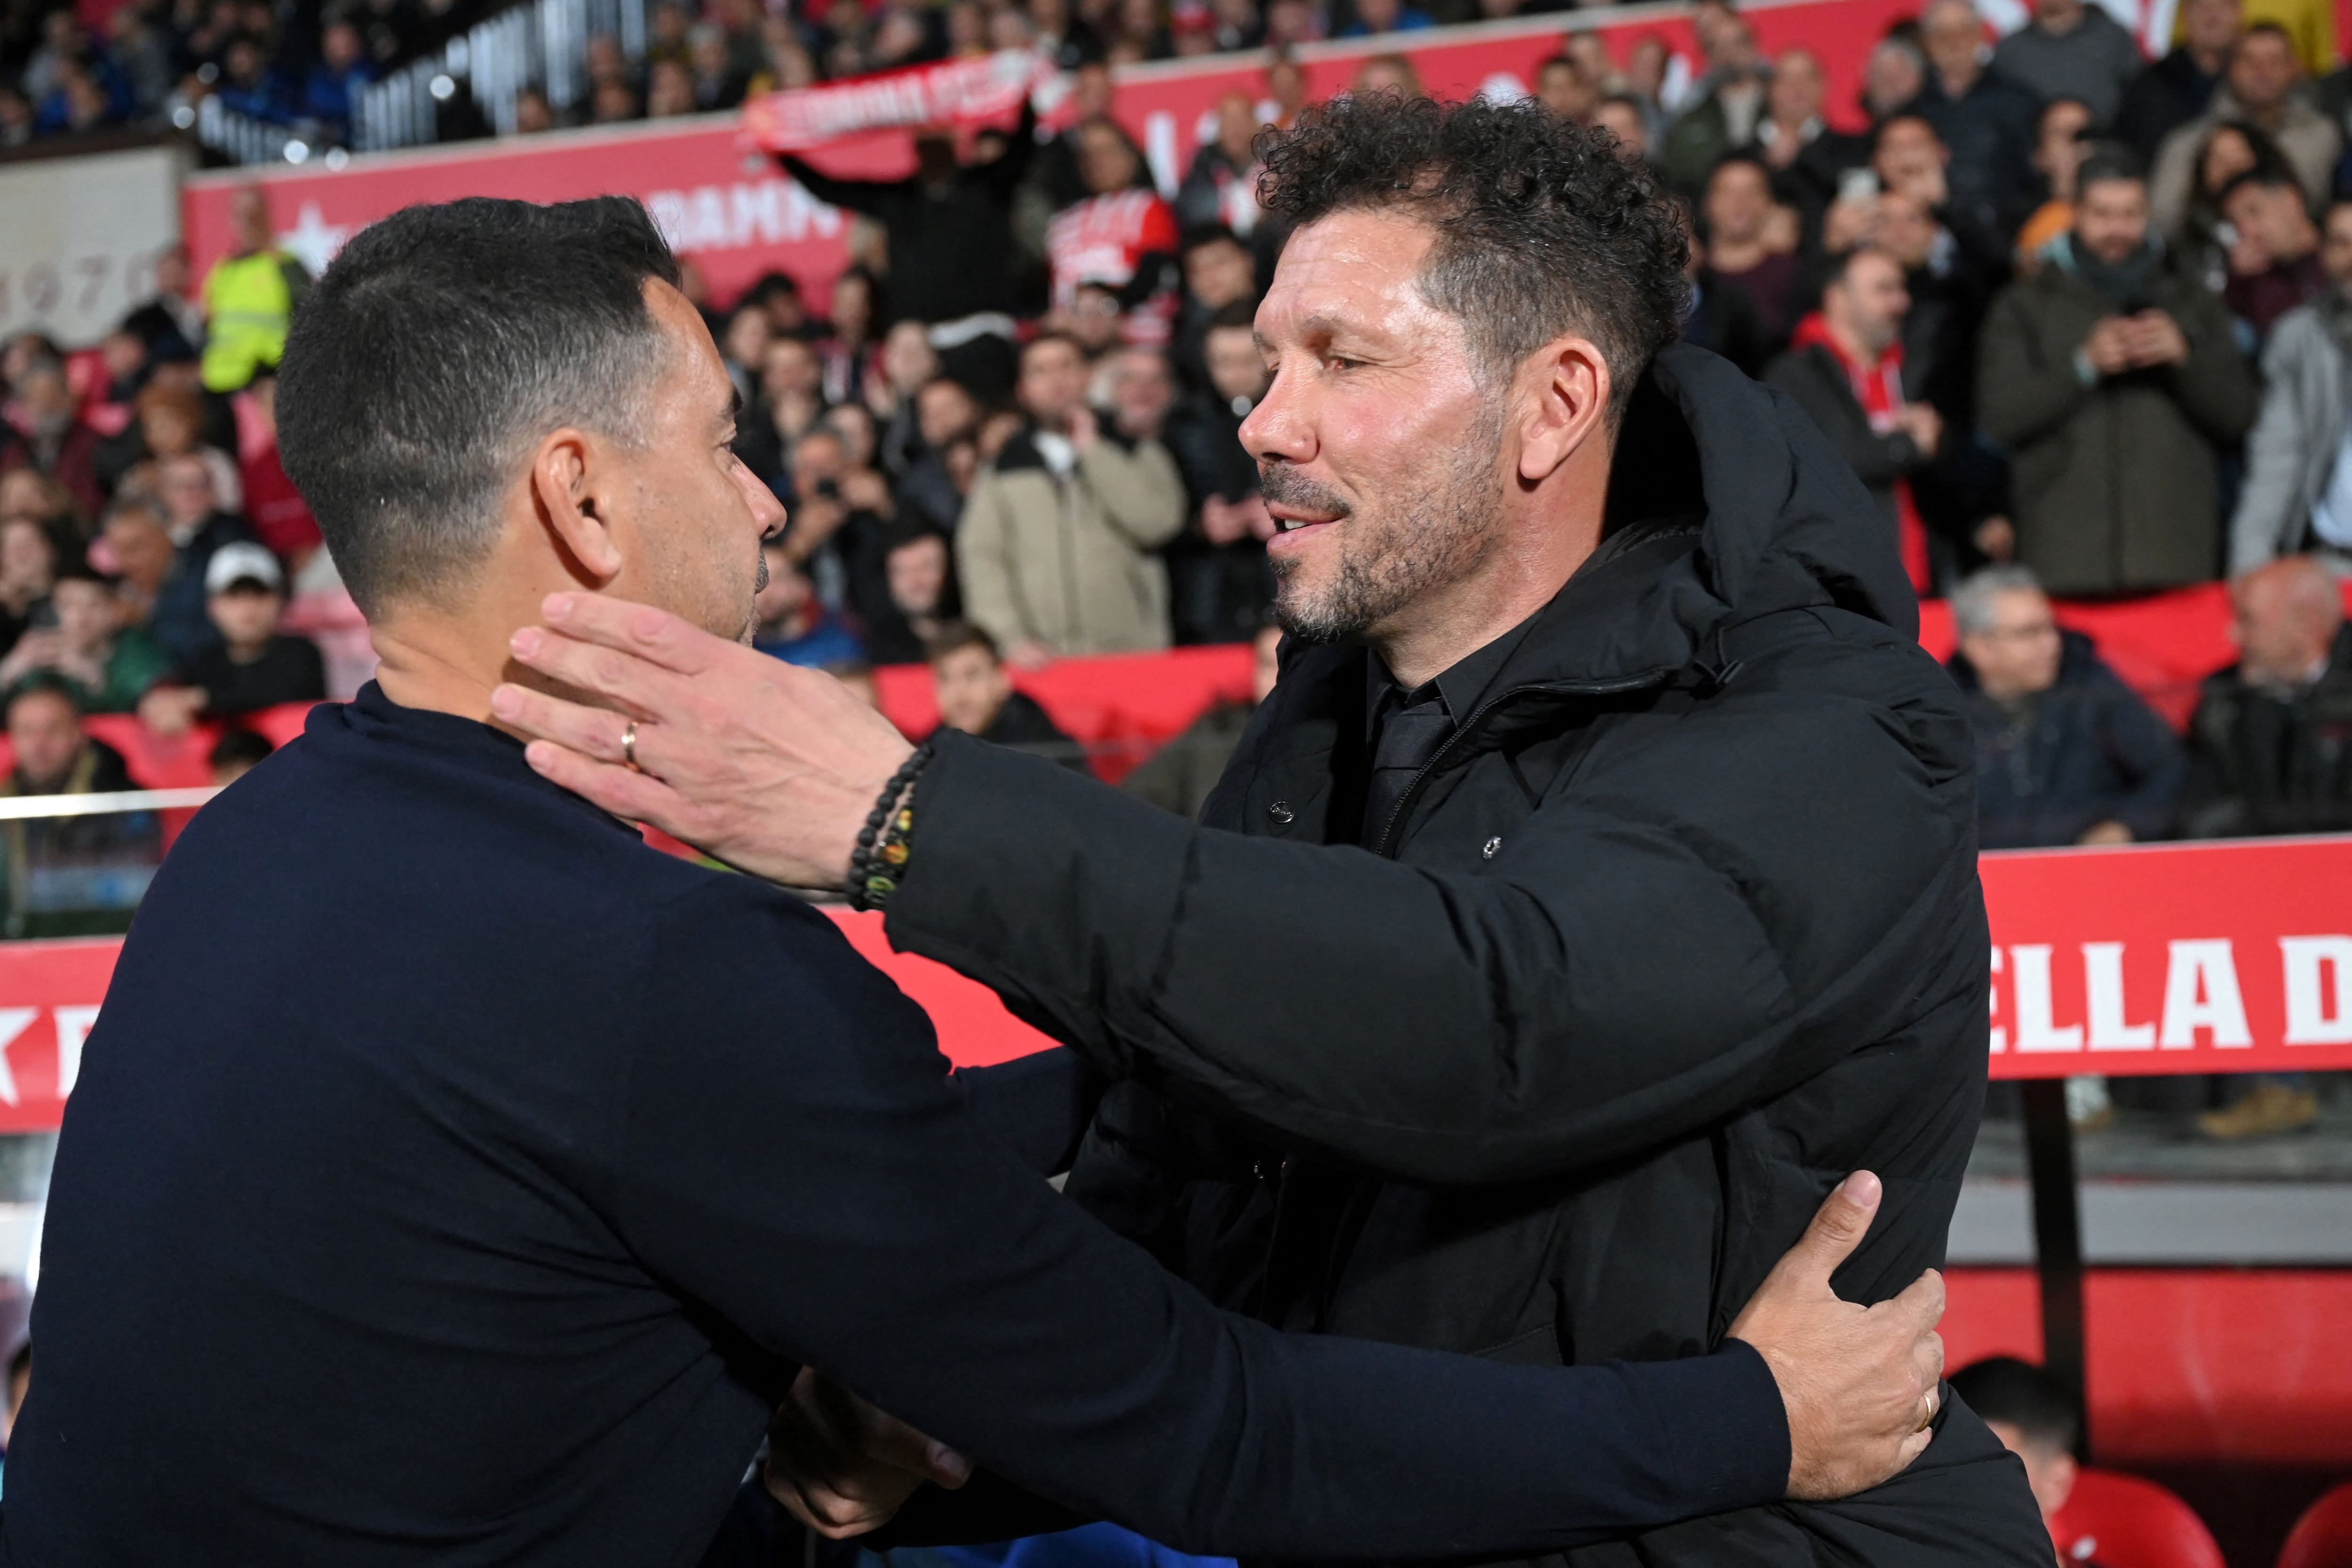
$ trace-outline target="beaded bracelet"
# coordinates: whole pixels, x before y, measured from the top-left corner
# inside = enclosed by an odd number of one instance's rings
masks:
[[[860,832],[851,859],[845,894],[852,907],[861,910],[882,908],[896,890],[909,856],[913,820],[911,792],[915,781],[932,755],[932,744],[927,741],[911,752],[883,789]]]

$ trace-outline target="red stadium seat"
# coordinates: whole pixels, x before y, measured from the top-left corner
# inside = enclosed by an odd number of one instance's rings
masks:
[[[2164,1487],[2137,1477],[2095,1468],[2084,1468],[2066,1504],[2051,1524],[2062,1563],[2096,1563],[2102,1568],[2224,1568],[2224,1559],[2209,1530],[2184,1500]]]
[[[2352,1482],[2347,1482],[2324,1494],[2300,1518],[2284,1544],[2277,1561],[2277,1568],[2352,1568]]]

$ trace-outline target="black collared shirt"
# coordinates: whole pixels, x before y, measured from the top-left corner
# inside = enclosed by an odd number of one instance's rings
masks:
[[[1388,838],[1391,819],[1414,778],[1488,695],[1499,673],[1541,612],[1538,612],[1409,692],[1401,686],[1376,650],[1367,656],[1366,742],[1371,767],[1360,841],[1366,847],[1381,851]]]

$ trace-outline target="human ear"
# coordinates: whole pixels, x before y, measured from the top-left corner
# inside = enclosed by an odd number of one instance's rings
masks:
[[[1514,388],[1513,405],[1517,413],[1518,434],[1517,473],[1523,484],[1538,485],[1564,465],[1603,425],[1611,392],[1610,368],[1597,346],[1583,337],[1565,336],[1542,347],[1523,363]]]
[[[553,432],[541,442],[529,472],[534,507],[560,559],[585,587],[606,587],[621,572],[624,563],[608,479],[610,463],[599,460],[601,448],[592,437],[568,426]]]

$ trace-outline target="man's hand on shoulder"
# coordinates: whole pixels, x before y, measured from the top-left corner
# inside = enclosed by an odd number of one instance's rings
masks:
[[[971,1467],[962,1456],[884,1413],[811,1369],[803,1368],[772,1425],[765,1479],[770,1493],[809,1529],[828,1539],[842,1540],[870,1532],[887,1523],[911,1495],[928,1481],[955,1490],[968,1480]]]
[[[1941,1276],[1930,1269],[1899,1296],[1869,1308],[1843,1300],[1831,1289],[1830,1278],[1867,1232],[1883,1194],[1877,1177],[1864,1171],[1849,1176],[1825,1201],[1798,1244],[1780,1261],[1732,1325],[1729,1334],[1758,1350],[1774,1374],[1786,1405],[1792,1455],[1788,1495],[1814,1501],[1847,1496],[1879,1484],[1903,1470],[1928,1446],[1938,1404],[1945,1350],[1936,1329],[1945,1307]]]
[[[739,868],[791,887],[834,887],[845,880],[860,826],[911,747],[888,721],[828,674],[799,668],[705,632],[658,608],[591,594],[557,594],[544,603],[545,626],[520,628],[510,641],[515,658],[563,689],[592,697],[595,705],[566,700],[535,685],[502,684],[491,696],[497,721],[531,739],[526,756],[541,773],[626,820],[649,823]]]

